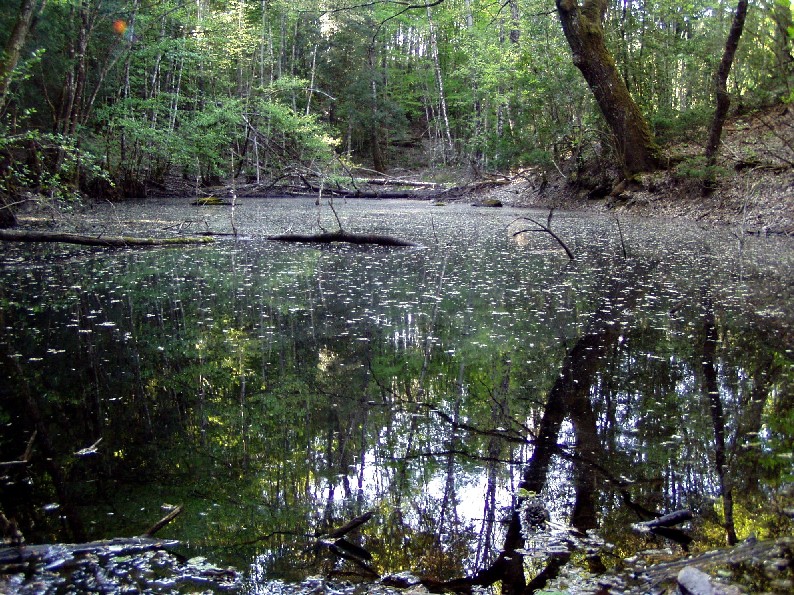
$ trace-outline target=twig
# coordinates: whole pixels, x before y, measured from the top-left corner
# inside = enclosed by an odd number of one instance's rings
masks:
[[[7,466],[12,466],[16,465],[27,464],[30,460],[32,453],[33,445],[38,431],[34,431],[31,436],[28,442],[25,450],[21,457],[17,460],[13,461],[0,462],[0,467]]]
[[[538,226],[538,229],[526,229],[518,231],[512,234],[515,237],[523,233],[530,232],[543,232],[547,233],[557,241],[558,243],[565,251],[570,260],[574,260],[574,255],[561,238],[552,231],[549,227],[551,221],[553,210],[553,208],[549,213],[547,220],[547,226],[529,217],[523,217],[518,219],[527,220]]]
[[[627,259],[627,251],[621,226],[619,218],[617,214],[615,214],[615,220],[618,228],[619,234],[622,250],[623,257]]]
[[[141,537],[152,537],[161,529],[168,524],[183,512],[183,508],[182,505],[178,505],[165,516],[147,530]]]

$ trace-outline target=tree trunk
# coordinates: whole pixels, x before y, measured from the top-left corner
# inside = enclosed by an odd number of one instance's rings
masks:
[[[788,32],[794,25],[790,3],[777,1],[773,3],[771,17],[774,24],[774,50],[776,62],[777,76],[784,91],[783,98],[788,97],[792,92],[792,75],[794,75],[794,58],[792,54],[792,37]]]
[[[705,315],[704,320],[704,341],[702,351],[702,369],[704,381],[704,388],[708,397],[709,407],[713,425],[715,438],[715,468],[717,473],[722,501],[727,544],[732,546],[738,543],[735,527],[734,519],[732,482],[728,476],[726,444],[725,435],[726,431],[723,407],[719,387],[717,368],[717,348],[718,336],[712,299],[706,298],[704,302]]]
[[[739,0],[720,64],[714,78],[716,90],[716,107],[705,152],[706,159],[709,166],[715,166],[721,139],[722,128],[727,117],[730,101],[727,89],[727,81],[740,38],[742,34],[748,6],[748,0]]]
[[[507,0],[510,8],[510,32],[509,36],[511,43],[518,44],[520,39],[520,12],[518,0]]]
[[[448,156],[452,156],[454,149],[454,145],[452,139],[443,82],[436,31],[432,18],[431,9],[429,5],[426,7],[429,31],[429,39],[431,52],[438,91],[440,115],[442,119],[443,131],[446,142],[443,154],[443,160],[446,164]]]
[[[572,52],[573,63],[583,74],[614,136],[621,161],[627,175],[655,169],[659,163],[659,151],[647,122],[629,92],[605,43],[602,23],[607,4],[606,0],[586,0],[581,7],[576,0],[555,0],[563,30]]]
[[[382,173],[386,173],[386,161],[381,146],[381,128],[379,123],[378,110],[377,68],[374,46],[369,47],[369,64],[371,72],[371,115],[372,121],[370,125],[371,141],[371,153],[373,161],[373,169],[378,172]]]
[[[12,77],[12,73],[16,66],[23,46],[31,26],[32,19],[37,0],[22,0],[16,23],[5,45],[4,52],[4,59],[0,61],[0,109],[4,105],[6,96]]]

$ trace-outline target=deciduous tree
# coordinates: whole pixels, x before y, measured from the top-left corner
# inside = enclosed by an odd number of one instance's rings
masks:
[[[572,53],[574,63],[581,72],[593,93],[602,113],[614,136],[619,154],[627,175],[654,169],[659,164],[659,151],[649,126],[639,107],[630,94],[627,87],[616,66],[613,56],[605,44],[603,22],[607,6],[607,0],[585,0],[582,5],[576,0],[557,0],[556,4],[564,32]]]

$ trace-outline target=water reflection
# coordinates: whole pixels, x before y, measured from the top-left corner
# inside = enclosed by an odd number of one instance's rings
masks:
[[[251,576],[297,580],[320,571],[355,571],[355,567],[311,546],[318,536],[371,509],[377,514],[350,539],[373,554],[372,566],[382,573],[407,569],[432,580],[476,584],[504,581],[503,592],[520,592],[543,581],[565,562],[609,566],[645,543],[627,529],[631,523],[682,508],[694,510],[693,547],[790,531],[785,518],[774,513],[780,487],[792,477],[792,245],[785,239],[752,238],[739,253],[732,235],[623,221],[628,258],[624,260],[614,220],[557,215],[553,227],[578,254],[573,263],[541,233],[514,244],[507,228],[518,214],[452,207],[436,211],[424,203],[352,202],[340,207],[347,230],[389,233],[422,243],[424,250],[274,244],[256,238],[290,230],[316,218],[310,203],[250,201],[237,214],[251,240],[180,250],[108,251],[52,247],[13,247],[4,253],[0,279],[2,375],[8,380],[0,389],[2,507],[31,542],[140,534],[161,515],[163,505],[182,503],[187,511],[162,534],[185,541],[189,550],[254,571]],[[539,503],[553,526],[613,542],[615,555],[603,557],[592,544],[552,543],[522,526],[521,508],[528,501]],[[179,221],[190,217],[176,202],[163,202],[157,219]],[[133,229],[149,229],[121,204],[117,216]],[[214,212],[207,226],[221,231],[226,214]],[[17,462],[35,432],[30,461]],[[591,552],[580,560],[571,556],[578,548]],[[681,544],[655,537],[656,545]]]

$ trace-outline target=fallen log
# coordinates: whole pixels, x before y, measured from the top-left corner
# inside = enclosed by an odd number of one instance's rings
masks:
[[[387,185],[422,188],[430,188],[435,189],[439,184],[432,182],[427,182],[406,180],[402,180],[394,178],[375,178],[371,179],[356,179],[356,182],[366,185],[376,185],[385,186]]]
[[[717,568],[728,566],[746,565],[751,568],[759,568],[759,575],[770,568],[762,563],[768,560],[785,559],[794,544],[794,537],[784,537],[779,539],[759,541],[751,538],[734,546],[709,551],[695,556],[685,557],[674,561],[635,568],[629,567],[623,572],[642,581],[641,589],[632,589],[632,592],[661,592],[660,586],[666,583],[675,581],[683,568],[692,567],[704,572],[713,573]],[[786,567],[780,574],[791,571]]]
[[[328,232],[316,234],[285,234],[265,237],[269,240],[276,241],[302,243],[346,243],[363,245],[367,244],[400,247],[416,247],[418,244],[391,236],[374,234],[361,234],[339,231],[337,232]]]
[[[497,180],[484,180],[467,183],[459,186],[452,187],[438,193],[433,196],[438,198],[445,197],[459,197],[500,186],[506,185],[510,183],[510,179],[501,179]]]
[[[0,565],[17,564],[33,561],[41,562],[48,566],[55,565],[59,566],[78,556],[91,553],[102,555],[125,555],[157,549],[168,549],[178,546],[180,541],[140,537],[133,538],[119,538],[76,544],[53,544],[27,545],[20,547],[8,547],[0,548]]]
[[[124,236],[93,236],[69,233],[64,233],[24,230],[0,230],[0,241],[15,242],[51,242],[108,247],[151,246],[165,246],[202,243],[209,243],[215,241],[210,237],[186,237],[164,238],[144,238]]]
[[[691,511],[687,509],[681,509],[648,521],[636,523],[631,527],[640,532],[647,532],[660,527],[671,527],[693,519],[693,515]]]
[[[679,544],[687,552],[689,545],[694,539],[674,526],[690,520],[694,517],[690,510],[682,509],[648,521],[636,523],[632,525],[632,529],[639,534],[652,534],[667,538]]]
[[[345,539],[344,536],[365,523],[372,518],[375,512],[369,511],[360,516],[353,519],[344,525],[331,531],[325,536],[321,536],[318,540],[315,545],[328,547],[332,553],[339,557],[352,561],[368,575],[374,577],[380,577],[379,573],[369,565],[372,560],[372,556],[369,551]]]
[[[334,186],[323,187],[313,184],[301,175],[301,177],[306,189],[313,194],[323,194],[348,198],[377,199],[423,199],[428,198],[434,195],[432,191],[424,191],[420,190],[412,191],[408,190],[402,191],[369,191],[358,188],[352,189],[345,188],[338,185]]]

